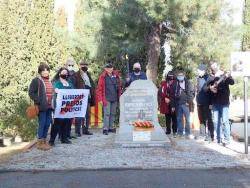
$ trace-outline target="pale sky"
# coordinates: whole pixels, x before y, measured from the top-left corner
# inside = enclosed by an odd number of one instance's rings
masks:
[[[233,25],[241,25],[242,23],[243,16],[244,0],[225,0],[233,10],[233,21],[232,19]],[[228,20],[228,19],[225,12],[222,11],[222,17],[227,20]]]
[[[74,13],[76,8],[75,3],[76,5],[77,0],[55,0],[55,13],[60,7],[64,7],[67,15],[67,19],[68,29],[69,31],[73,31],[74,29]]]

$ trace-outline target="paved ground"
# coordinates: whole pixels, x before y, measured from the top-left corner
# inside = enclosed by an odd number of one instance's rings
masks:
[[[80,187],[87,188],[143,188],[151,188],[192,188],[246,188],[250,187],[250,169],[224,169],[202,170],[188,170],[110,170],[88,171],[66,171],[44,172],[18,172],[0,173],[0,188],[43,188],[76,188]]]
[[[25,153],[20,153],[12,157],[7,161],[3,163],[0,162],[0,170],[53,170],[76,169],[88,169],[129,168],[150,169],[155,168],[159,169],[164,168],[172,169],[185,168],[191,169],[200,168],[204,169],[218,167],[228,168],[235,167],[250,167],[250,155],[247,156],[239,152],[244,152],[244,145],[234,142],[230,147],[226,148],[215,143],[208,143],[203,141],[189,140],[177,138],[171,138],[172,142],[172,145],[166,148],[125,148],[117,147],[114,143],[115,135],[111,134],[107,136],[102,135],[100,130],[96,130],[93,136],[84,136],[78,139],[74,140],[72,145],[63,145],[59,143],[51,150],[46,152],[35,149]]]

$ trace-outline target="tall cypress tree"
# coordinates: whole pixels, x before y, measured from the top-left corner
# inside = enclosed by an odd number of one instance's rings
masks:
[[[0,97],[0,112],[2,116],[13,112],[12,106],[21,99],[26,98],[29,84],[31,80],[37,73],[37,68],[40,63],[46,63],[53,67],[59,63],[59,55],[58,46],[59,44],[56,39],[54,31],[54,25],[53,0],[2,0],[4,3],[1,10],[0,16],[3,23],[4,30],[1,30],[1,37],[3,37],[1,48],[1,56],[0,66],[4,68],[0,73],[1,78],[0,83],[1,90]]]

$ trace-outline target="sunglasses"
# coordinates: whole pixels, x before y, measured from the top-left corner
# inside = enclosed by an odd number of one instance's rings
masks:
[[[75,65],[69,65],[67,66],[72,66],[73,67]]]

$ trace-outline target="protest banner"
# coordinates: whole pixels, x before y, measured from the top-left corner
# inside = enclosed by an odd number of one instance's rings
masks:
[[[87,106],[88,102],[89,90],[83,89],[59,89],[58,92],[56,101],[55,118],[70,118],[81,117],[85,117]]]

